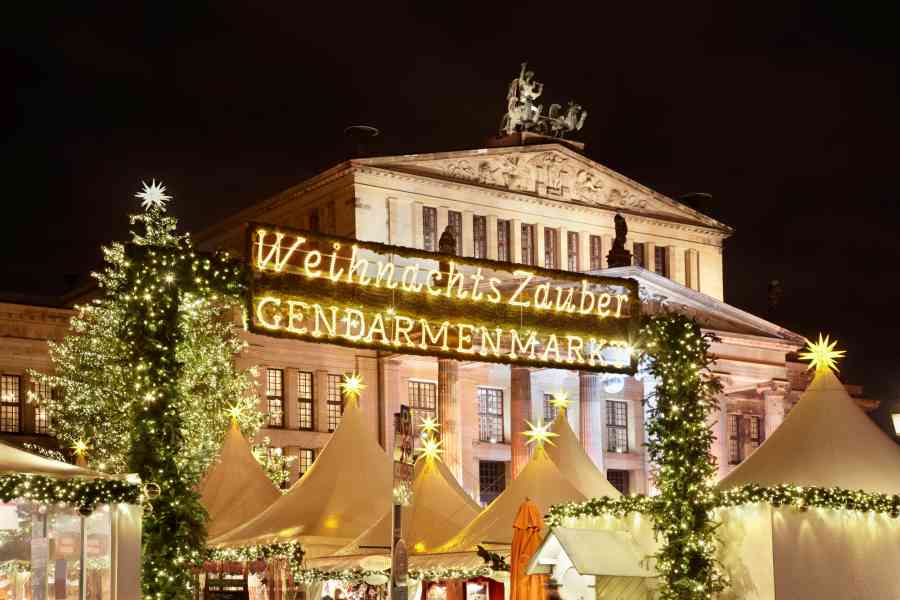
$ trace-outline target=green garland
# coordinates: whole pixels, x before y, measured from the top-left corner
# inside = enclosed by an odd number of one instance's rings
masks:
[[[566,520],[587,517],[624,517],[631,513],[635,513],[653,515],[657,514],[655,498],[639,495],[632,495],[614,498],[605,496],[590,499],[584,502],[573,502],[551,506],[546,521],[548,528],[564,526]]]
[[[257,560],[267,560],[275,558],[286,560],[291,571],[299,569],[305,554],[299,542],[287,542],[262,545],[254,545],[234,548],[208,549],[206,559],[213,561],[226,561],[249,562]]]
[[[646,319],[641,331],[646,369],[658,382],[654,393],[648,400],[647,448],[660,494],[655,500],[654,530],[662,541],[661,549],[655,556],[657,569],[661,576],[660,600],[708,600],[728,585],[715,559],[716,542],[714,532],[716,526],[711,513],[715,505],[715,495],[708,484],[716,475],[716,465],[711,453],[714,434],[707,425],[709,418],[718,408],[716,395],[722,388],[710,370],[713,359],[708,352],[712,337],[702,333],[696,321],[684,315],[660,314]]]
[[[295,568],[292,573],[295,582],[305,584],[332,580],[353,583],[361,583],[368,577],[372,575],[389,575],[391,570],[368,570],[360,568],[340,569]],[[440,567],[427,569],[410,569],[408,575],[410,579],[426,581],[437,581],[453,579],[469,579],[481,577],[493,577],[496,572],[488,566],[480,566],[472,568],[444,568]]]
[[[0,474],[0,501],[7,502],[20,498],[46,504],[54,504],[63,503],[88,512],[92,511],[98,504],[115,504],[120,503],[141,504],[141,485],[122,479],[91,479],[83,478],[59,479],[47,476],[17,473]]]

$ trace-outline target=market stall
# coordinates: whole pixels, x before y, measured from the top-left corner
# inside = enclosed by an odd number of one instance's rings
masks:
[[[0,587],[0,600],[40,600],[51,597],[59,599],[123,600],[140,598],[142,489],[136,476],[112,476],[32,454],[0,442]]]

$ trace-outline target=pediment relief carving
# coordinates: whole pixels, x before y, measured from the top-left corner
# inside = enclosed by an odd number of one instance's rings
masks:
[[[413,162],[398,165],[406,170],[438,174],[449,179],[504,188],[513,191],[532,193],[545,198],[606,207],[636,210],[651,210],[658,213],[687,216],[684,212],[655,198],[644,190],[627,184],[598,169],[593,168],[560,152],[550,150],[536,153],[515,153]]]

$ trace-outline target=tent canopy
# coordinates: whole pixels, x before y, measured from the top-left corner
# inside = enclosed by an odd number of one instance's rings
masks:
[[[546,448],[547,454],[571,483],[587,498],[606,496],[615,498],[621,496],[620,492],[612,486],[586,453],[568,422],[566,410],[562,409],[558,413],[550,429],[559,436],[552,439],[554,443]]]
[[[850,397],[837,377],[830,370],[817,373],[813,381],[784,421],[758,449],[719,483],[719,489],[728,489],[751,483],[770,486],[788,483],[803,486],[838,487],[890,494],[900,494],[900,448],[862,412]]]
[[[202,503],[210,515],[207,525],[209,540],[218,537],[247,522],[270,506],[281,495],[254,456],[247,441],[241,432],[236,420],[232,420],[217,461],[208,470],[199,487]]]
[[[0,441],[0,471],[50,476],[60,478],[82,477],[101,478],[108,478],[115,477],[108,474],[98,472],[31,453]]]
[[[481,511],[481,507],[469,496],[439,458],[422,457],[416,462],[411,505],[403,508],[402,516],[404,537],[411,552],[416,553],[425,552],[445,541],[467,524]],[[381,519],[342,550],[338,554],[355,554],[369,550],[390,550],[392,538],[392,510],[389,509]]]
[[[312,556],[321,551],[333,551],[349,543],[388,511],[391,505],[393,472],[391,460],[380,446],[368,426],[356,401],[348,400],[341,422],[310,469],[295,483],[287,494],[280,497],[265,510],[250,521],[226,534],[210,540],[212,546],[240,546],[296,540],[304,542]]]
[[[528,569],[528,573],[551,573],[550,565],[555,565],[564,552],[579,574],[631,577],[651,577],[656,575],[643,566],[645,555],[630,533],[625,531],[555,527],[548,535],[531,560]]]

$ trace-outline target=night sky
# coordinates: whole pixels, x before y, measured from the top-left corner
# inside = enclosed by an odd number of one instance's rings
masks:
[[[141,179],[161,178],[177,198],[170,210],[195,231],[350,156],[344,127],[362,122],[382,129],[375,153],[426,152],[479,147],[499,127],[508,84],[526,59],[545,86],[543,104],[576,100],[590,111],[585,128],[576,139],[586,142],[586,156],[672,197],[704,191],[713,197],[692,205],[737,229],[726,245],[726,301],[807,336],[830,332],[849,351],[841,375],[883,402],[881,418],[900,403],[898,191],[895,182],[900,145],[897,3],[795,3],[771,11],[753,3],[604,3],[512,2],[324,3],[335,8],[310,10],[311,3],[105,3],[35,3],[4,12],[1,109],[3,178],[0,292],[53,295],[99,264],[99,245],[127,236],[127,214],[138,206],[133,196]],[[775,312],[769,310],[767,286],[773,278],[782,281],[783,295]]]

